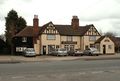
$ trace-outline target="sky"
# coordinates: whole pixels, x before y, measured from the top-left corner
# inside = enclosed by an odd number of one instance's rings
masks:
[[[38,15],[39,21],[39,25],[41,26],[51,21],[53,22],[53,24],[66,24],[70,25],[71,23],[72,16],[76,15],[77,17],[78,15],[80,25],[82,26],[90,24],[94,24],[97,30],[103,33],[107,32],[111,32],[116,33],[117,36],[120,36],[120,0],[0,0],[0,34],[4,34],[5,30],[5,17],[7,17],[8,12],[13,9],[14,10],[18,13],[18,16],[22,16],[26,21],[28,26],[29,25],[33,25],[33,19],[34,15]]]

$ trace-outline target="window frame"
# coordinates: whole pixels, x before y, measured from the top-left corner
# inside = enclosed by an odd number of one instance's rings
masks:
[[[73,36],[67,36],[66,39],[68,41],[73,41]]]
[[[112,49],[112,45],[108,45],[108,49]]]
[[[27,37],[22,37],[22,42],[27,42]]]
[[[96,36],[89,36],[89,41],[96,41]]]
[[[47,36],[47,40],[55,40],[56,39],[56,35],[52,34],[48,34]],[[51,39],[51,37],[52,37],[52,38]]]

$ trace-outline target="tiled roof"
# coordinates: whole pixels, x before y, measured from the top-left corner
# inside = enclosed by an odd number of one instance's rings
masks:
[[[116,46],[120,46],[120,37],[110,37],[113,42],[114,42]]]
[[[92,25],[80,26],[79,27],[77,30],[75,30],[70,26],[72,25],[55,25],[53,24],[60,34],[61,35],[66,35],[70,36],[68,35],[73,36],[83,36],[88,30],[91,26],[94,26],[91,24]],[[18,37],[25,36],[32,37],[33,35],[33,26],[27,26],[29,27],[25,27],[22,31],[15,35],[15,37],[17,37],[20,36]],[[39,27],[39,34],[43,34],[42,33],[50,23],[53,23],[51,22],[50,22],[46,24],[41,27]]]
[[[120,37],[108,37],[114,42],[115,46],[120,46]],[[105,37],[106,36],[102,36],[94,43],[100,43]]]
[[[106,36],[102,36],[98,39],[97,39],[95,43],[100,43],[105,37]]]
[[[16,37],[20,36],[19,37],[25,36],[23,37],[32,37],[33,35],[33,27],[31,26],[27,26],[29,27],[26,27],[21,31],[17,34],[14,36]]]
[[[61,35],[66,35],[79,36],[84,35],[91,26],[92,25],[85,26],[81,26],[76,30],[75,30],[70,26],[72,25],[55,25],[56,28]]]

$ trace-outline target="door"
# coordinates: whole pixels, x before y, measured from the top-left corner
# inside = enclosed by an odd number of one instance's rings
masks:
[[[46,55],[46,46],[43,46],[43,55]]]
[[[103,45],[103,54],[106,54],[106,45]]]

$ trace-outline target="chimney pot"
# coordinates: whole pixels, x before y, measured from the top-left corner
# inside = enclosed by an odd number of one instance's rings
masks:
[[[78,19],[78,16],[73,16],[73,19]]]
[[[34,18],[37,19],[38,19],[38,15],[34,15]]]
[[[77,30],[79,27],[79,18],[77,16],[73,16],[71,23],[72,28],[75,30]]]

